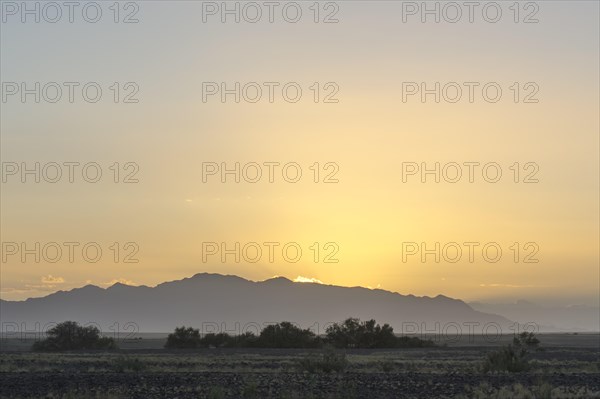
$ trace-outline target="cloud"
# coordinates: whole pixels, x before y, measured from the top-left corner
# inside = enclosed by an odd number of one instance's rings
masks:
[[[25,293],[30,292],[33,290],[27,289],[28,290],[23,289],[8,287],[2,287],[4,288],[0,289],[0,293]]]
[[[539,286],[533,285],[525,285],[505,284],[501,284],[495,283],[493,284],[480,284],[480,287],[502,288],[530,288],[537,287]]]
[[[65,279],[61,277],[55,277],[51,275],[47,275],[49,276],[42,276],[41,278],[41,282],[44,284],[54,285],[55,284],[61,284],[65,282]]]
[[[16,287],[2,287],[0,293],[5,294],[21,294],[25,293],[46,292],[52,292],[56,290],[55,286],[66,282],[63,277],[56,277],[52,275],[48,275],[40,277],[41,284],[23,284],[23,286],[18,288]]]
[[[323,282],[315,278],[307,278],[309,277],[298,276],[297,278],[293,280],[294,282],[307,283],[311,283],[324,284]]]

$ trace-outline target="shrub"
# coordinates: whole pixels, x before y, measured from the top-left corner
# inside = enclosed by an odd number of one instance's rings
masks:
[[[225,333],[220,333],[216,334],[212,333],[208,333],[202,338],[199,341],[200,346],[205,347],[220,347],[231,346],[231,342],[233,338],[229,334]]]
[[[349,318],[341,323],[336,323],[326,329],[327,338],[327,342],[338,348],[386,348],[409,347],[419,347],[434,346],[433,342],[429,340],[422,340],[416,337],[398,337],[394,334],[393,329],[388,323],[381,326],[373,319],[363,322],[355,318]]]
[[[497,371],[520,372],[529,370],[529,365],[526,359],[521,357],[511,344],[496,351],[494,351],[488,354],[483,368],[484,372]]]
[[[513,338],[513,343],[488,354],[484,363],[483,372],[497,371],[520,372],[530,370],[530,365],[528,361],[528,356],[531,350],[539,350],[538,346],[540,342],[533,333],[527,332],[523,332]]]
[[[259,347],[280,348],[308,348],[317,347],[319,344],[319,340],[313,332],[307,329],[301,329],[289,322],[282,322],[277,324],[266,326],[261,332],[257,343]]]
[[[228,348],[232,347],[289,348],[320,348],[326,343],[338,348],[385,348],[426,347],[435,346],[431,340],[422,340],[416,337],[396,337],[392,328],[389,324],[379,325],[373,320],[363,322],[355,318],[350,318],[341,323],[336,323],[326,329],[327,337],[323,339],[308,329],[302,329],[290,322],[283,322],[266,326],[257,336],[250,332],[236,336],[232,336],[226,333],[207,333],[201,339],[199,330],[191,327],[177,327],[173,333],[169,334],[165,348],[188,348],[209,347]]]
[[[251,332],[247,332],[245,333],[240,335],[236,337],[234,342],[235,346],[240,347],[257,347],[258,337]]]
[[[320,340],[312,331],[301,329],[289,322],[282,322],[277,324],[267,326],[263,329],[258,337],[251,332],[247,332],[237,336],[231,336],[225,333],[207,333],[200,341],[200,346],[205,347],[251,347],[274,348],[311,348],[320,346]]]
[[[336,351],[328,348],[323,351],[318,355],[311,354],[299,360],[298,364],[301,370],[311,373],[316,373],[320,372],[325,373],[338,372],[342,372],[347,368],[348,364],[345,353]]]
[[[174,332],[168,335],[167,341],[164,348],[173,348],[177,349],[192,348],[196,348],[200,346],[200,334],[198,329],[194,329],[191,327],[187,327],[184,326],[175,328]]]
[[[107,337],[102,337],[99,329],[94,326],[81,326],[77,323],[72,321],[66,321],[58,324],[47,332],[47,338],[43,340],[35,342],[31,348],[35,351],[55,351],[95,349],[114,349],[117,347],[113,338]]]
[[[245,333],[237,336],[232,336],[226,333],[207,333],[204,337],[200,339],[199,346],[204,347],[253,347],[257,346],[257,338],[254,334],[250,332]]]

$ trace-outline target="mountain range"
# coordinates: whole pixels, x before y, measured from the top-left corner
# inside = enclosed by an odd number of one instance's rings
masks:
[[[257,332],[270,322],[290,321],[321,334],[329,323],[341,321],[351,316],[365,320],[373,318],[380,323],[389,323],[397,333],[425,333],[462,335],[485,328],[494,333],[500,327],[504,333],[512,333],[513,322],[499,315],[477,311],[463,301],[439,295],[435,297],[405,295],[380,289],[335,286],[316,283],[302,283],[279,277],[257,282],[230,275],[201,273],[188,278],[162,283],[155,286],[130,286],[118,283],[106,288],[90,285],[68,291],[60,291],[41,298],[32,298],[22,301],[0,301],[0,320],[4,328],[9,325],[24,329],[44,328],[52,323],[71,320],[81,323],[95,323],[103,331],[118,329],[141,332],[170,332],[177,326],[185,325],[200,328],[201,332],[222,331],[234,334],[249,331]]]

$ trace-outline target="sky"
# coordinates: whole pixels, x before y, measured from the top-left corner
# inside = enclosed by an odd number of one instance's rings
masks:
[[[55,24],[56,10],[40,8],[40,23],[11,2],[3,2],[0,38],[2,192],[1,211],[2,258],[0,299],[19,300],[91,284],[107,286],[116,282],[151,285],[204,272],[234,274],[256,281],[278,276],[311,278],[334,285],[376,287],[405,294],[434,296],[440,294],[470,301],[509,302],[524,299],[542,303],[599,305],[599,5],[593,1],[546,1],[521,3],[516,16],[513,2],[481,3],[470,22],[465,7],[460,18],[440,2],[440,22],[419,8],[421,2],[359,1],[278,3],[270,23],[265,2],[256,2],[263,16],[239,3],[240,23],[221,9],[220,2],[170,1],[120,2],[117,16],[109,3],[99,3],[102,14],[94,24],[96,8],[74,9],[72,24],[65,8]],[[35,162],[39,163],[40,182],[35,182]],[[98,86],[103,95],[94,103]]]

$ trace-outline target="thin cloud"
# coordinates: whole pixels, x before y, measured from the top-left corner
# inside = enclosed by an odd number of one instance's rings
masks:
[[[531,285],[526,285],[506,284],[502,284],[494,283],[492,284],[480,284],[480,287],[502,288],[530,288],[539,287],[541,286]]]
[[[23,289],[8,287],[2,287],[4,288],[0,289],[0,293],[25,293],[30,292],[33,290],[27,289]]]
[[[44,284],[54,285],[55,284],[61,284],[65,282],[65,279],[62,277],[55,277],[51,275],[47,275],[49,276],[42,276],[41,278],[41,282]]]

